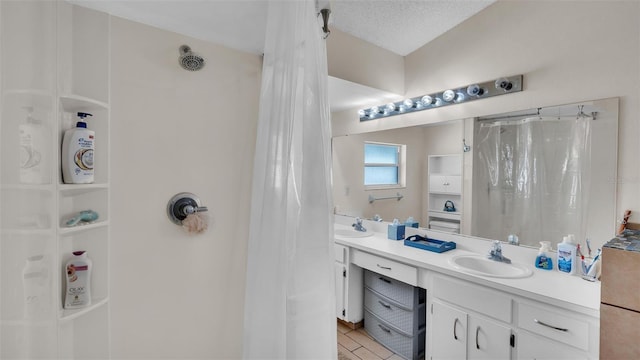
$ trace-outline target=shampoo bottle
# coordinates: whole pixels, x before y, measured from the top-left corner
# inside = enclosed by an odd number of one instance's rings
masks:
[[[560,272],[571,274],[576,274],[576,261],[577,247],[574,241],[574,236],[570,234],[564,237],[562,242],[558,244],[557,251],[557,267]]]
[[[91,278],[92,262],[87,256],[86,251],[75,251],[72,258],[66,263],[66,283],[65,302],[64,309],[75,309],[85,307],[91,304],[90,280]]]
[[[552,258],[548,256],[548,253],[551,249],[549,241],[540,241],[541,246],[539,252],[536,258],[535,263],[536,268],[548,270],[552,270],[553,266]]]
[[[94,131],[87,129],[85,118],[92,115],[88,113],[78,112],[77,114],[80,119],[77,123],[75,128],[70,129],[65,132],[63,137],[62,152],[62,171],[64,183],[71,184],[82,184],[93,183],[94,179]]]
[[[49,153],[47,128],[42,123],[33,117],[33,107],[25,107],[28,112],[25,122],[19,125],[19,143],[20,147],[19,156],[20,163],[19,176],[20,182],[24,184],[44,184],[50,182],[50,171],[48,166],[47,155]]]

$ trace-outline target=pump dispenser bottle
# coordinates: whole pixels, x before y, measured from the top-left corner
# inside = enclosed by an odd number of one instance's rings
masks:
[[[64,183],[71,184],[84,184],[93,183],[94,179],[94,139],[95,135],[94,131],[87,129],[87,124],[84,119],[88,116],[92,116],[92,114],[81,112],[76,114],[80,118],[76,125],[76,127],[68,130],[64,133],[62,148],[62,171]]]
[[[541,246],[539,252],[536,258],[535,263],[536,268],[538,268],[547,270],[551,270],[553,267],[553,263],[552,258],[548,256],[548,252],[551,251],[550,241],[540,241]]]
[[[570,234],[563,237],[563,241],[558,244],[557,251],[557,267],[560,272],[571,274],[576,274],[576,261],[577,247],[574,241],[574,235]]]

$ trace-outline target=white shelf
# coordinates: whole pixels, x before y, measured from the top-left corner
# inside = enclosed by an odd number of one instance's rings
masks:
[[[109,188],[109,185],[105,183],[95,183],[91,184],[59,184],[58,189],[63,195],[68,196],[79,195],[81,194],[98,190],[104,190]]]
[[[445,195],[455,195],[457,196],[462,195],[458,192],[447,192],[433,191],[429,191],[430,194]]]
[[[92,299],[92,304],[84,308],[80,309],[65,309],[61,310],[59,316],[59,320],[63,322],[68,321],[74,320],[99,308],[107,304],[110,298],[103,298],[101,299]]]
[[[60,227],[58,231],[60,235],[66,235],[84,232],[85,231],[89,231],[100,228],[109,226],[109,220],[105,221],[99,221],[87,224],[74,226],[75,227]]]
[[[458,220],[458,222],[461,218],[461,213],[459,212],[451,212],[437,211],[429,210],[429,217],[432,218],[436,218],[454,220]]]
[[[78,95],[67,94],[59,96],[62,106],[62,110],[66,112],[72,112],[92,110],[98,109],[103,110],[109,110],[109,105],[101,101]]]

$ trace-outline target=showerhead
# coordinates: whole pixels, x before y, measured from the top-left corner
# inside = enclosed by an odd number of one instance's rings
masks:
[[[200,56],[196,54],[192,53],[191,48],[186,45],[182,45],[179,49],[180,53],[179,62],[182,68],[189,71],[195,71],[199,70],[203,68],[205,64],[205,60]]]

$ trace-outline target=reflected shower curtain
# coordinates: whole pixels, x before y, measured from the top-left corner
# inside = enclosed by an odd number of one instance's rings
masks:
[[[337,359],[334,275],[330,178],[330,121],[328,104],[326,51],[320,24],[316,17],[315,1],[270,1],[268,14],[258,130],[255,156],[246,288],[243,355],[245,359]]]
[[[483,188],[474,187],[474,201],[479,201],[473,214],[478,214],[478,219],[474,219],[478,236],[506,241],[509,234],[514,234],[531,246],[547,239],[555,246],[566,234],[575,234],[576,240],[581,241],[585,235],[589,183],[588,178],[590,162],[590,119],[581,118],[536,117],[514,121],[487,123],[481,123],[478,129],[476,141],[479,164],[476,168],[475,182],[480,181]]]

